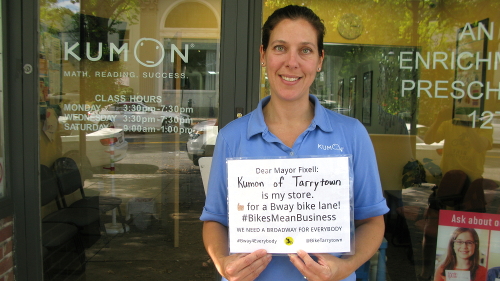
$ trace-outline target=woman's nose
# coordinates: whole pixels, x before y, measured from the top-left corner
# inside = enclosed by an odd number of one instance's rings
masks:
[[[298,56],[296,52],[288,52],[286,64],[287,67],[292,68],[297,68],[298,66]]]

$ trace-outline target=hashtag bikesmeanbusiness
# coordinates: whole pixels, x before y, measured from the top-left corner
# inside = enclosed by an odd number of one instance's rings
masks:
[[[336,221],[336,214],[330,215],[324,215],[326,214],[321,215],[311,214],[305,215],[301,214],[291,215],[280,215],[276,214],[272,215],[247,214],[242,214],[242,222],[296,222],[319,221]]]

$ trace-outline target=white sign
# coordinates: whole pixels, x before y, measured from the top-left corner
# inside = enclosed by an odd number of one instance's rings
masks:
[[[446,281],[470,281],[470,271],[456,270],[445,270],[446,277]]]
[[[228,169],[229,244],[231,253],[248,253],[260,249],[265,249],[270,253],[295,253],[300,249],[310,253],[331,253],[350,252],[351,246],[350,174],[349,157],[294,158],[290,159],[231,159],[227,161]]]

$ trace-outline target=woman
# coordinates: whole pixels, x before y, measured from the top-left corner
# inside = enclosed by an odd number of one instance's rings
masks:
[[[206,203],[201,218],[204,222],[203,235],[205,246],[224,280],[324,280],[355,280],[354,271],[374,254],[380,245],[384,231],[383,216],[388,210],[381,188],[373,147],[366,131],[359,121],[328,110],[321,106],[317,98],[309,94],[309,89],[321,67],[324,57],[323,44],[324,26],[321,20],[308,8],[299,6],[289,6],[277,10],[269,17],[263,27],[262,44],[260,48],[260,64],[266,68],[272,96],[263,99],[255,110],[249,114],[233,121],[219,132],[213,158]],[[288,256],[272,256],[262,249],[248,254],[230,254],[228,250],[227,185],[226,158],[237,157],[331,155],[351,154],[353,158],[354,184],[355,244],[354,255],[339,257],[329,254],[316,254],[310,255],[304,251]],[[333,147],[334,143],[341,149],[333,150],[324,147]]]
[[[434,280],[437,281],[442,281],[446,280],[446,270],[466,271],[470,271],[470,281],[485,281],[487,272],[486,268],[479,264],[479,238],[477,232],[471,228],[457,228],[451,235],[448,245],[447,255],[444,261],[436,270]]]

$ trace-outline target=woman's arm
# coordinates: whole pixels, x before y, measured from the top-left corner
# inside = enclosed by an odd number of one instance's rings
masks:
[[[441,137],[438,133],[439,128],[443,122],[447,121],[445,120],[450,120],[452,115],[452,111],[451,108],[445,108],[439,112],[436,117],[436,118],[429,128],[425,134],[424,138],[424,142],[427,144],[437,143],[444,139],[442,135]]]
[[[329,254],[314,254],[318,259],[317,263],[305,251],[299,251],[297,255],[290,255],[290,260],[308,280],[341,280],[346,278],[373,256],[380,246],[383,236],[385,227],[383,215],[356,221],[355,222],[355,251],[354,255],[345,256],[338,258]]]
[[[222,276],[229,280],[253,280],[259,276],[262,271],[266,268],[271,259],[271,255],[264,250],[261,249],[249,254],[237,254],[229,255],[228,242],[228,229],[223,225],[214,221],[205,221],[203,227],[203,240],[207,251],[211,257],[217,269]]]

